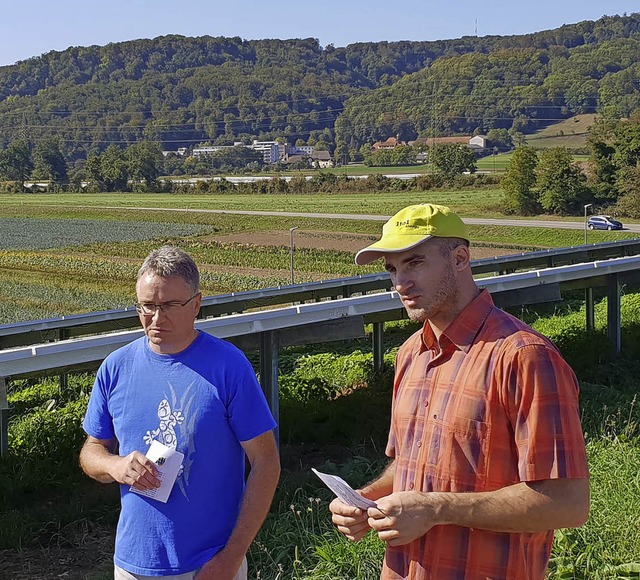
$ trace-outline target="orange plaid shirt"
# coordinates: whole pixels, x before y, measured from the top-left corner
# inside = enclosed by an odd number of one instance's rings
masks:
[[[562,478],[588,478],[588,470],[584,439],[579,417],[577,378],[550,341],[519,320],[495,307],[489,293],[485,289],[442,334],[438,342],[428,323],[401,347],[397,357],[390,435],[386,453],[395,460],[394,491],[419,491],[470,492],[491,491],[520,482]],[[427,534],[407,545],[387,548],[382,575],[383,580],[409,579],[414,580],[542,580],[545,576],[553,540],[553,531],[538,533],[502,533],[451,525],[433,527]]]

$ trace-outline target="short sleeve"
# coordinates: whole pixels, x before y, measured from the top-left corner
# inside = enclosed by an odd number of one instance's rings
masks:
[[[115,432],[112,418],[108,406],[108,399],[107,395],[110,381],[106,362],[103,362],[98,371],[91,394],[86,414],[83,423],[83,428],[87,434],[98,439],[105,440],[109,440],[115,438]]]
[[[567,478],[587,478],[589,474],[583,433],[580,421],[579,406],[579,387],[575,374],[557,350],[552,345],[541,342],[525,345],[515,349],[503,360],[503,403],[507,410],[513,430],[518,459],[518,470],[521,481]]]
[[[277,425],[270,410],[264,394],[252,366],[243,354],[238,352],[237,359],[234,363],[235,370],[233,380],[234,384],[230,394],[231,395],[228,408],[230,424],[239,441],[247,441],[275,428]]]

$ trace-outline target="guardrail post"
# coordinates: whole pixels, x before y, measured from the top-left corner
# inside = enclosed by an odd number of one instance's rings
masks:
[[[62,373],[64,374],[59,375],[59,393],[63,394],[68,387],[68,377],[67,373]],[[58,340],[65,340],[69,338],[69,329],[65,328],[60,328],[58,331]]]
[[[268,331],[260,334],[260,376],[262,387],[275,420],[278,425],[275,430],[276,440],[279,441],[279,403],[278,380],[278,336],[276,331]]]
[[[607,319],[607,330],[613,353],[616,357],[620,355],[621,351],[621,311],[620,288],[619,277],[617,273],[607,275],[608,282]]]
[[[384,364],[384,322],[373,322],[373,335],[372,339],[373,345],[373,355],[374,371],[379,372],[383,370]]]
[[[8,418],[9,410],[7,392],[7,383],[5,377],[0,377],[0,457],[4,456],[8,451]]]
[[[595,331],[595,311],[593,295],[593,288],[585,288],[585,299],[586,321],[586,328],[588,332]]]

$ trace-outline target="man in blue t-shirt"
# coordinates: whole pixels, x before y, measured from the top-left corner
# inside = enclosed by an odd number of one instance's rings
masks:
[[[138,273],[136,307],[146,335],[109,355],[98,371],[83,426],[88,436],[79,456],[82,468],[89,476],[103,483],[119,482],[122,507],[116,537],[114,579],[141,580],[152,576],[184,580],[244,580],[247,576],[245,554],[268,513],[280,472],[279,456],[273,430],[276,425],[250,363],[232,344],[196,330],[193,324],[201,305],[198,268],[190,256],[178,248],[165,246],[149,254]],[[245,456],[252,466],[245,485]],[[170,464],[177,465],[172,475]]]

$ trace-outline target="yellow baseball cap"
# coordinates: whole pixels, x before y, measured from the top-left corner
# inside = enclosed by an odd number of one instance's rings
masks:
[[[365,265],[379,258],[385,253],[402,252],[412,248],[433,237],[456,237],[469,241],[469,234],[468,227],[457,214],[453,213],[448,207],[431,204],[420,204],[407,207],[401,210],[385,223],[380,240],[361,250],[355,255],[355,262],[359,265]]]

